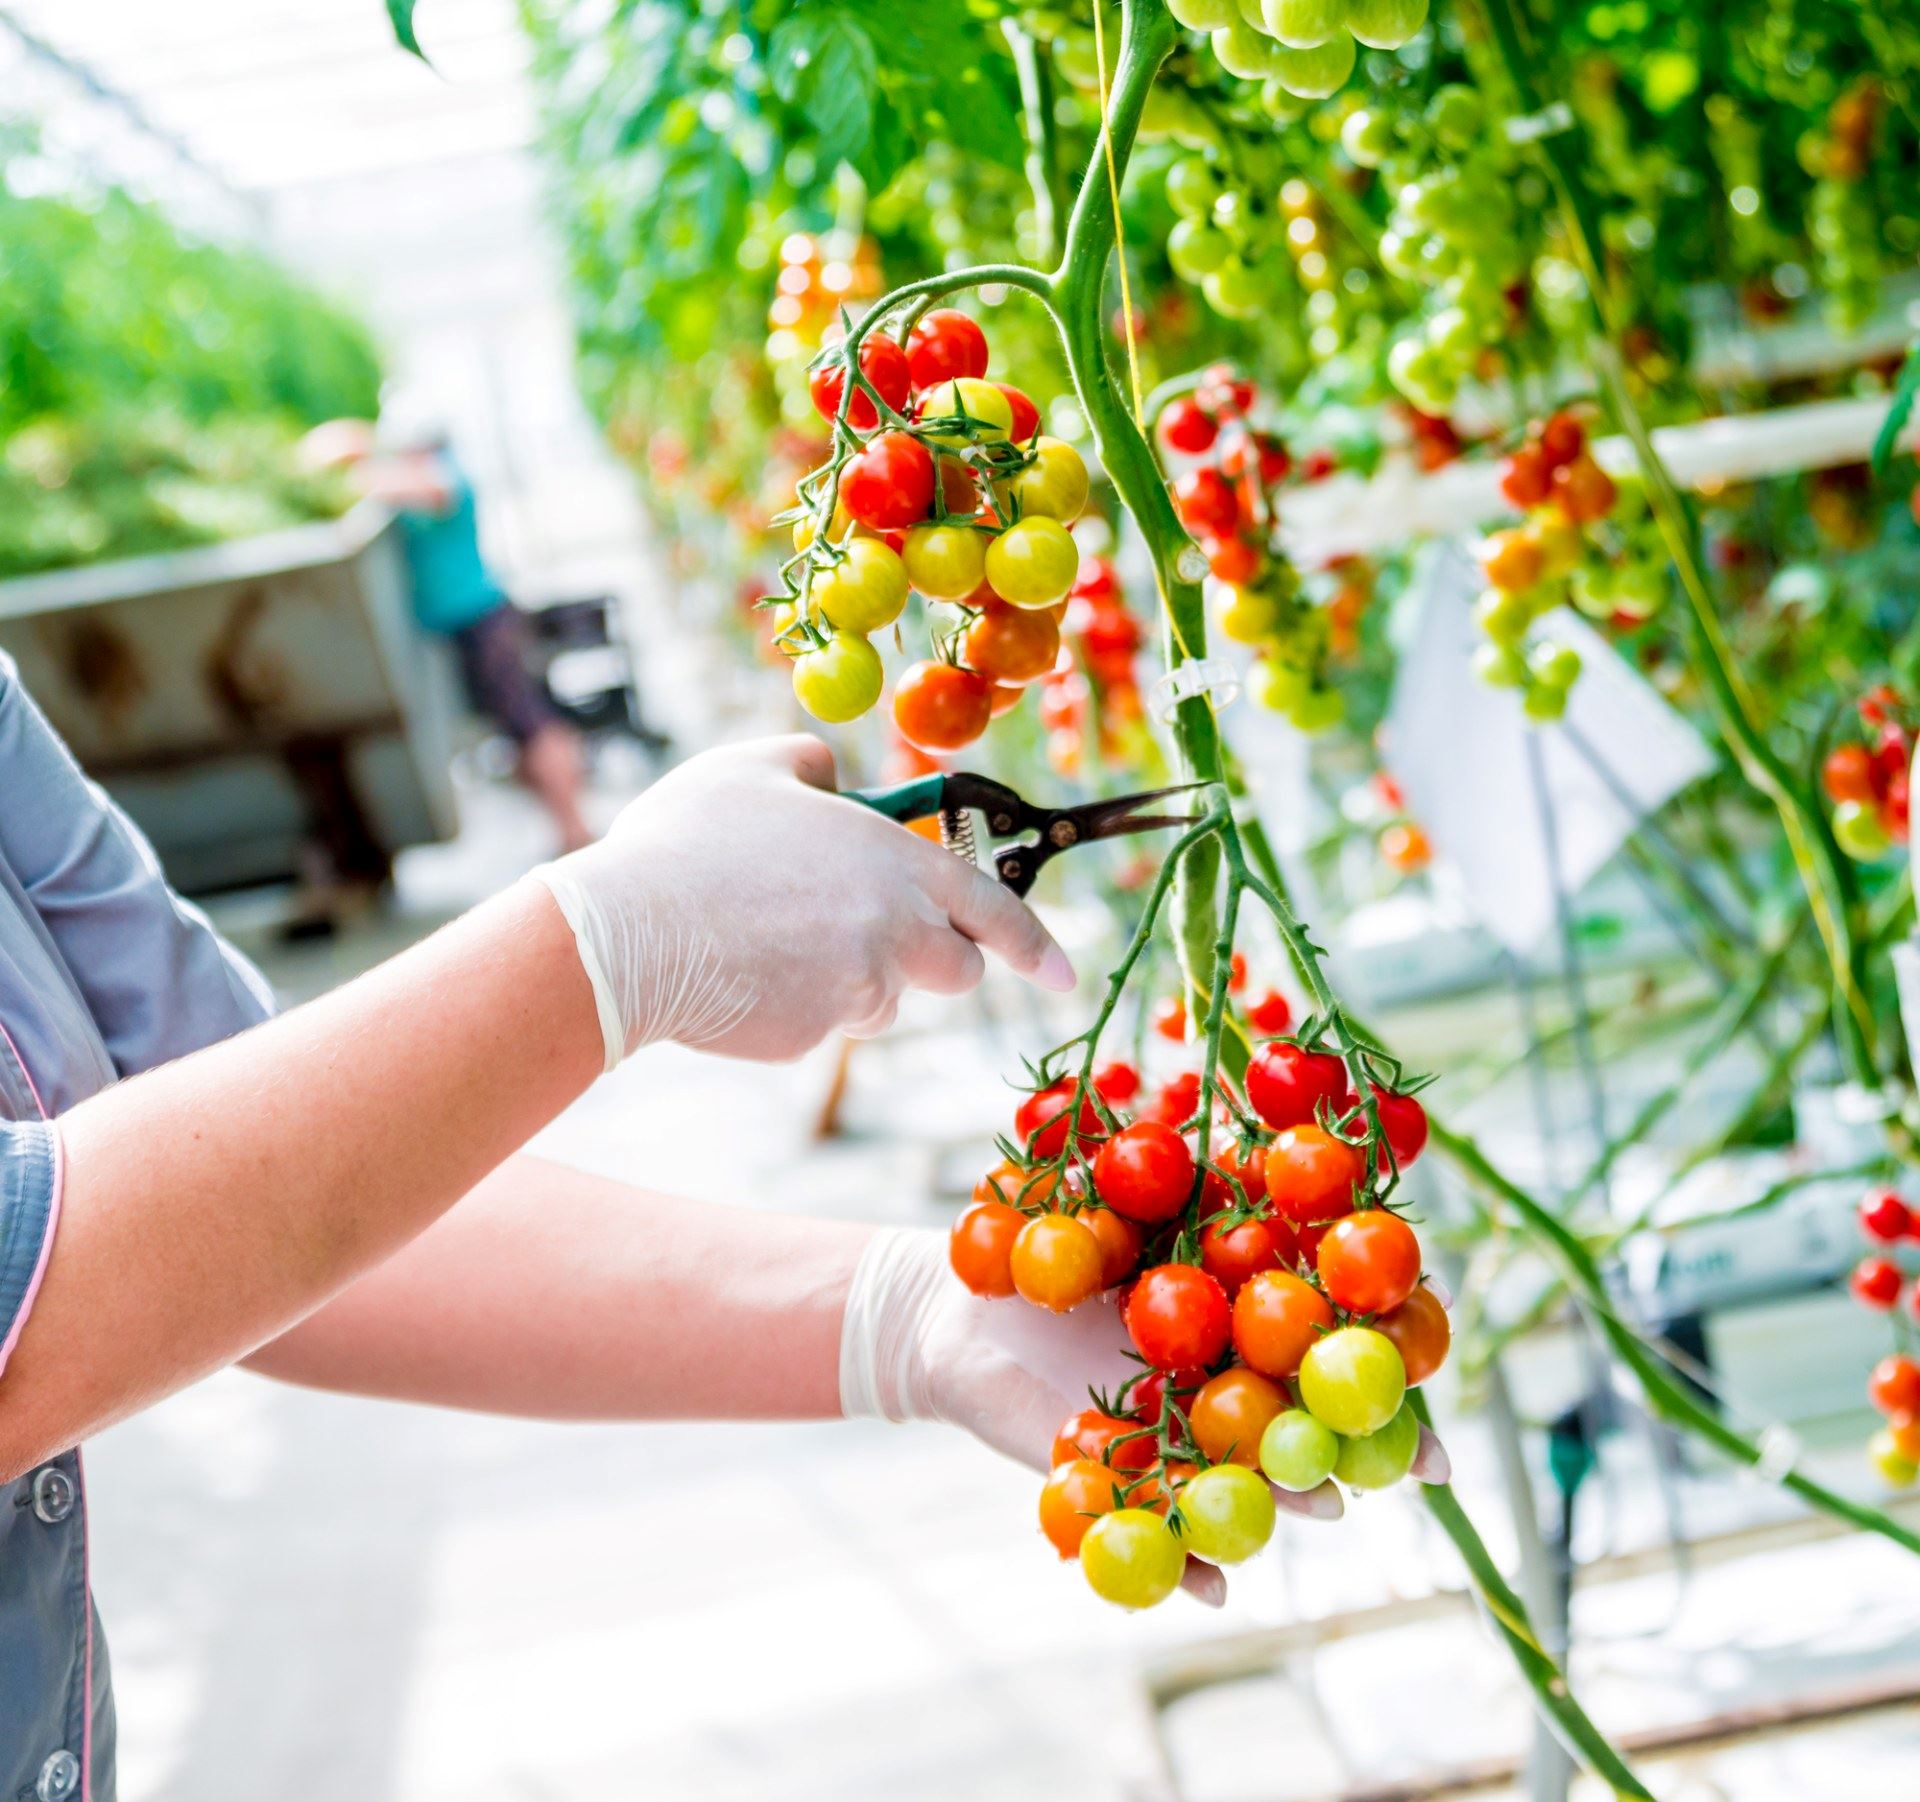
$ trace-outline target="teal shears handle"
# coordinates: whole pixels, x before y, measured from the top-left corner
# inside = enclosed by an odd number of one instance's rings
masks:
[[[948,779],[945,774],[935,773],[890,787],[845,791],[845,797],[900,823],[907,823],[941,813],[945,785]]]

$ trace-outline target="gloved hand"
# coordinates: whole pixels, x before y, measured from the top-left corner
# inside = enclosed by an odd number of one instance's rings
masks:
[[[1058,1317],[1017,1300],[977,1298],[954,1277],[948,1263],[946,1234],[934,1229],[894,1229],[879,1231],[864,1249],[850,1288],[841,1336],[840,1387],[843,1413],[849,1418],[878,1417],[892,1421],[937,1420],[964,1428],[992,1448],[1045,1474],[1054,1437],[1068,1416],[1089,1405],[1088,1389],[1114,1390],[1140,1369],[1124,1356],[1129,1340],[1112,1297],[1102,1297]],[[1345,1506],[1332,1480],[1305,1494],[1274,1489],[1276,1504],[1285,1512],[1314,1519],[1338,1519]],[[1225,1601],[1226,1580],[1219,1569],[1190,1556],[1182,1586],[1201,1601],[1216,1608]],[[1423,1482],[1444,1483],[1451,1471],[1439,1438],[1423,1427],[1412,1474]]]
[[[666,1039],[735,1057],[772,1061],[796,1058],[836,1029],[868,1037],[890,1025],[906,988],[958,995],[975,987],[984,971],[983,946],[1040,986],[1063,992],[1074,982],[1068,959],[1023,902],[961,858],[836,794],[832,754],[818,740],[798,736],[752,742],[702,754],[676,768],[623,810],[601,842],[536,870],[572,928],[598,1007],[609,1070],[639,1045]]]

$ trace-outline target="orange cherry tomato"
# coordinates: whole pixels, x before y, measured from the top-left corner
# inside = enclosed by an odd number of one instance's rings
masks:
[[[1334,1311],[1323,1295],[1303,1278],[1285,1271],[1264,1271],[1252,1277],[1242,1287],[1233,1304],[1232,1339],[1241,1360],[1257,1373],[1276,1380],[1292,1379],[1310,1347],[1336,1324]]]
[[[976,1295],[995,1297],[1008,1296],[1016,1292],[1010,1263],[1013,1245],[1028,1221],[1017,1208],[996,1200],[977,1200],[960,1214],[951,1231],[949,1252],[951,1267],[964,1285]]]
[[[1063,1559],[1075,1557],[1094,1516],[1114,1510],[1116,1489],[1125,1483],[1114,1471],[1083,1457],[1058,1464],[1041,1489],[1038,1512],[1041,1530]]]
[[[1203,1228],[1200,1241],[1202,1268],[1215,1278],[1232,1299],[1247,1280],[1264,1270],[1284,1268],[1293,1248],[1293,1233],[1287,1222],[1276,1218],[1247,1220],[1227,1228],[1217,1221]]]
[[[1318,1250],[1316,1265],[1327,1295],[1335,1306],[1351,1314],[1371,1315],[1397,1308],[1412,1295],[1421,1273],[1421,1253],[1416,1233],[1404,1220],[1384,1207],[1371,1207],[1333,1221]]]
[[[915,664],[901,677],[895,688],[893,708],[895,722],[902,735],[911,743],[929,751],[956,751],[980,737],[991,716],[991,682],[975,671],[932,659]]]
[[[1109,1207],[1089,1207],[1078,1216],[1099,1243],[1102,1259],[1101,1286],[1103,1290],[1113,1288],[1133,1275],[1139,1264],[1144,1242],[1140,1228]]]
[[[1074,1459],[1088,1459],[1132,1476],[1150,1467],[1157,1456],[1152,1437],[1141,1432],[1142,1423],[1136,1419],[1112,1416],[1090,1407],[1071,1416],[1059,1428],[1052,1446],[1051,1461],[1054,1467]]]
[[[1284,1391],[1275,1383],[1251,1368],[1233,1368],[1209,1380],[1193,1400],[1187,1414],[1194,1442],[1212,1463],[1230,1461],[1257,1468],[1259,1442],[1268,1423],[1291,1405]]]
[[[1054,1312],[1067,1312],[1100,1291],[1103,1258],[1098,1240],[1078,1217],[1053,1212],[1027,1220],[1013,1242],[1008,1263],[1014,1288],[1025,1300]]]
[[[1417,1286],[1398,1307],[1378,1316],[1371,1324],[1393,1342],[1401,1355],[1409,1388],[1421,1384],[1442,1367],[1450,1350],[1451,1329],[1447,1310],[1429,1287]]]
[[[1576,525],[1595,523],[1612,511],[1617,498],[1617,489],[1612,479],[1590,454],[1583,452],[1555,473],[1553,484],[1554,499],[1563,515]]]
[[[966,664],[995,684],[1016,687],[1039,679],[1053,669],[1059,654],[1060,628],[1051,611],[1020,609],[996,603],[985,608],[970,625],[963,641],[963,654]]]
[[[1296,1226],[1328,1221],[1354,1211],[1356,1188],[1365,1180],[1366,1166],[1363,1151],[1317,1125],[1302,1125],[1285,1128],[1267,1149],[1265,1172],[1267,1192],[1277,1211]]]

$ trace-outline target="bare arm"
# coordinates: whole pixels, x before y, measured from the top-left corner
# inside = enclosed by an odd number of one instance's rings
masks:
[[[839,1337],[848,1287],[871,1226],[772,1216],[649,1193],[524,1154],[483,1180],[466,1200],[405,1249],[247,1361],[256,1371],[308,1386],[493,1412],[557,1419],[785,1419],[839,1417]]]
[[[528,881],[356,982],[257,1029],[105,1091],[60,1118],[64,1170],[61,1225],[40,1293],[0,1388],[0,1478],[9,1479],[85,1436],[241,1356],[288,1327],[419,1232],[586,1087],[602,1065],[601,1029],[570,931],[546,890]]]

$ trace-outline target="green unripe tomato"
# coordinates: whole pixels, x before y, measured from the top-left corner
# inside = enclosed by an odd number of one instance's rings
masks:
[[[1306,49],[1325,45],[1346,30],[1347,0],[1261,0],[1264,30],[1289,48]]]
[[[1569,578],[1569,589],[1575,607],[1588,617],[1603,621],[1611,619],[1616,609],[1616,600],[1619,590],[1619,573],[1612,564],[1582,562],[1572,571]]]
[[[1339,690],[1328,688],[1310,688],[1295,704],[1289,712],[1290,723],[1302,733],[1312,735],[1332,728],[1344,720],[1346,709],[1345,697]]]
[[[1173,1593],[1184,1570],[1185,1553],[1169,1525],[1158,1515],[1141,1508],[1124,1508],[1101,1516],[1091,1524],[1079,1548],[1083,1572],[1096,1594],[1119,1606],[1137,1610],[1154,1606]]]
[[[1077,31],[1054,38],[1052,44],[1054,66],[1069,85],[1084,90],[1097,91],[1099,86],[1099,64],[1096,46],[1091,31]]]
[[[1534,611],[1527,594],[1488,589],[1475,602],[1475,622],[1490,641],[1497,647],[1512,649],[1520,647],[1533,621]]]
[[[1411,1406],[1404,1403],[1386,1425],[1370,1435],[1342,1439],[1333,1475],[1341,1482],[1356,1490],[1376,1490],[1391,1487],[1407,1477],[1419,1448],[1419,1423]]]
[[[1272,73],[1291,93],[1307,98],[1326,98],[1342,87],[1351,75],[1356,64],[1357,52],[1353,37],[1342,30],[1322,45],[1310,48],[1276,47],[1278,62]]]
[[[1168,236],[1167,251],[1169,262],[1178,276],[1189,282],[1197,283],[1224,265],[1233,255],[1232,241],[1223,232],[1201,219],[1183,218],[1176,222]]]
[[[1383,112],[1368,108],[1360,108],[1349,114],[1342,124],[1340,138],[1343,151],[1358,168],[1378,169],[1392,152],[1396,139],[1393,119]]]
[[[1424,332],[1425,340],[1435,353],[1457,367],[1470,368],[1479,353],[1482,339],[1476,321],[1462,307],[1450,306],[1440,310],[1427,321]]]
[[[1859,861],[1872,861],[1884,855],[1890,846],[1890,838],[1876,808],[1871,803],[1850,800],[1839,803],[1834,810],[1831,822],[1835,840],[1846,855]]]
[[[1428,0],[1347,0],[1347,27],[1354,37],[1368,47],[1385,50],[1396,50],[1413,38],[1426,23],[1429,8]]]
[[[1486,127],[1486,109],[1478,91],[1465,83],[1448,83],[1437,89],[1427,104],[1425,119],[1436,140],[1447,149],[1463,151],[1472,147]]]
[[[1894,1433],[1890,1429],[1882,1428],[1869,1439],[1867,1454],[1869,1463],[1881,1480],[1891,1487],[1902,1488],[1909,1486],[1920,1476],[1920,1467],[1904,1453]]]
[[[1176,161],[1166,172],[1166,191],[1169,203],[1183,219],[1205,220],[1221,193],[1221,181],[1214,169],[1203,157],[1189,156]]]
[[[884,683],[884,668],[879,654],[867,640],[853,633],[835,632],[823,647],[805,652],[794,660],[792,679],[795,695],[801,706],[814,717],[828,723],[845,723],[865,713],[878,702]]]
[[[1424,266],[1420,259],[1420,246],[1418,236],[1392,228],[1382,234],[1378,248],[1382,264],[1390,274],[1401,280],[1413,280],[1424,274]]]
[[[1233,23],[1239,16],[1238,0],[1167,0],[1168,10],[1179,24],[1191,30],[1210,31],[1220,29]]]
[[[1275,123],[1283,125],[1293,123],[1303,116],[1306,109],[1301,99],[1286,88],[1273,76],[1262,82],[1258,100],[1262,109]]]
[[[1303,1404],[1314,1417],[1343,1437],[1363,1436],[1381,1430],[1401,1407],[1405,1391],[1405,1368],[1397,1347],[1383,1334],[1369,1327],[1347,1326],[1326,1334],[1310,1346],[1299,1368],[1298,1389]]]
[[[1293,1408],[1276,1415],[1263,1432],[1258,1453],[1261,1469],[1276,1486],[1294,1493],[1311,1491],[1333,1474],[1340,1451],[1340,1439],[1331,1429],[1303,1409]]]
[[[1526,688],[1522,697],[1522,711],[1529,720],[1541,724],[1557,721],[1564,716],[1568,701],[1568,690],[1552,687],[1533,681]]]
[[[1306,672],[1294,665],[1273,657],[1264,657],[1254,661],[1249,674],[1249,693],[1258,704],[1278,713],[1290,715],[1309,691],[1310,679]]]
[[[1513,646],[1488,643],[1476,648],[1473,660],[1474,671],[1479,680],[1492,688],[1520,688],[1527,682],[1529,673],[1525,657]]]
[[[1636,564],[1619,571],[1613,595],[1613,611],[1623,615],[1635,622],[1641,622],[1652,617],[1664,604],[1669,589],[1669,577],[1666,570],[1656,565]]]
[[[1240,19],[1255,30],[1265,34],[1266,30],[1264,18],[1264,0],[1236,0],[1237,8]]]
[[[1281,46],[1242,20],[1212,33],[1210,42],[1217,60],[1228,73],[1247,80],[1261,80],[1279,73]]]
[[[1202,290],[1210,305],[1223,316],[1235,318],[1254,317],[1264,310],[1268,297],[1267,285],[1257,272],[1238,258],[1233,258],[1205,276],[1202,283]]]
[[[1219,630],[1232,642],[1255,646],[1275,634],[1279,623],[1278,606],[1272,597],[1260,589],[1242,588],[1233,591],[1219,618]]]
[[[1272,1536],[1276,1521],[1276,1504],[1267,1482],[1245,1465],[1228,1462],[1207,1469],[1192,1477],[1178,1493],[1177,1504],[1184,1528],[1184,1542],[1189,1552],[1216,1564],[1238,1564],[1262,1550]]]
[[[1547,687],[1568,691],[1578,681],[1582,666],[1579,654],[1572,646],[1546,641],[1535,647],[1529,657],[1529,666],[1534,679]]]
[[[1457,385],[1457,378],[1445,359],[1420,337],[1408,336],[1397,340],[1388,354],[1387,372],[1390,382],[1404,397],[1423,412],[1438,415],[1450,411]]]

